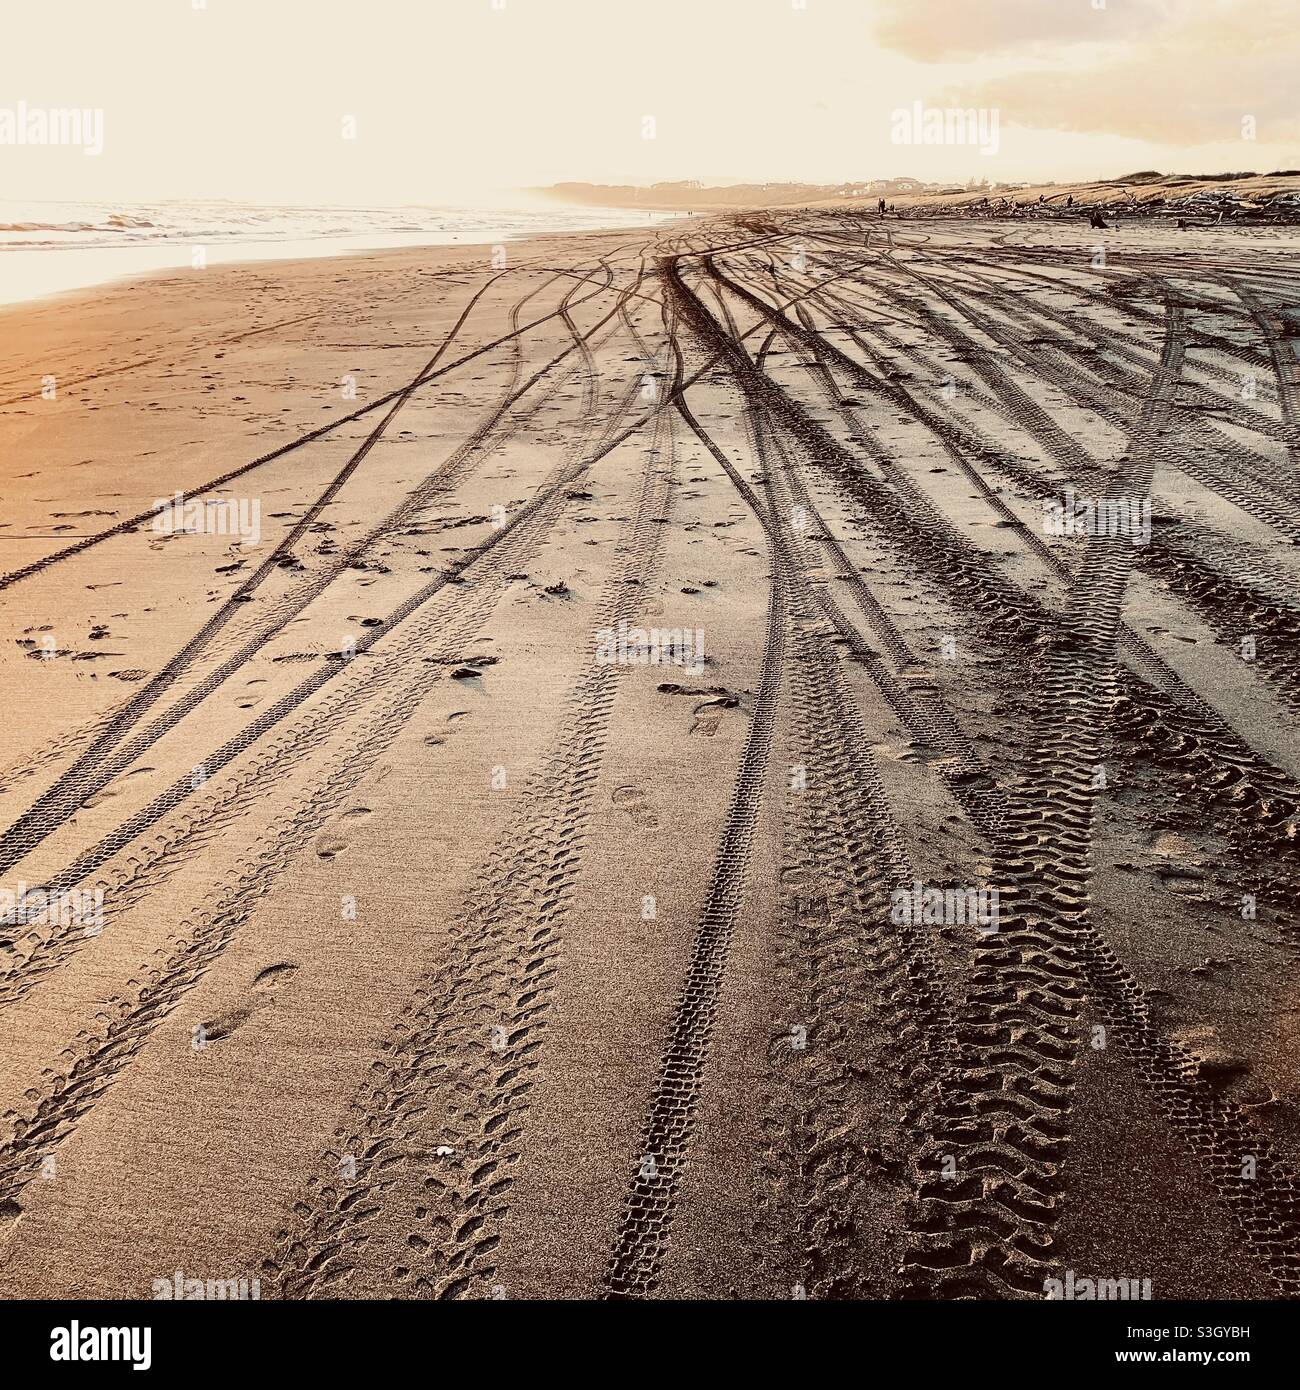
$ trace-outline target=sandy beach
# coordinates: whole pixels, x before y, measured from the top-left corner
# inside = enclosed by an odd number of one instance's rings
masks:
[[[1300,810],[1298,230],[886,218],[851,209],[754,213],[522,241],[184,271],[0,310],[0,887],[12,895],[0,953],[0,1295],[151,1299],[214,1281],[267,1298],[1043,1298],[1063,1278],[1148,1279],[1157,1298],[1257,1299],[1300,1293],[1300,1002],[1295,981]]]

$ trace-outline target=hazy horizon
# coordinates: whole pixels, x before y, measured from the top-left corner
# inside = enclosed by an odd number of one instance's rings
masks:
[[[1144,167],[1179,173],[1282,169],[1300,164],[1300,124],[1289,96],[1300,44],[1282,0],[1068,0],[1052,5],[1022,0],[956,10],[935,0],[721,0],[707,7],[667,0],[652,9],[597,0],[445,0],[429,12],[382,0],[359,10],[338,0],[286,0],[272,8],[244,0],[137,0],[129,22],[93,0],[57,0],[7,16],[10,41],[0,59],[0,136],[19,107],[102,112],[101,149],[0,142],[0,184],[8,201],[137,201],[223,199],[247,203],[436,206],[514,197],[559,182],[835,183],[906,174],[923,180],[1072,180],[1115,177]],[[914,105],[979,108],[997,113],[997,148],[893,143],[890,116]]]

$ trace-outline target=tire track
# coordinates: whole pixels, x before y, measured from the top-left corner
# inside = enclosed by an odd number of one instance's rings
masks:
[[[501,554],[492,553],[519,521],[526,520],[533,535],[537,516],[553,504],[562,504],[577,475],[572,465],[562,465],[514,519],[486,541],[468,551],[397,610],[406,617],[450,586],[462,586],[475,565],[504,585],[512,566],[517,570],[520,562],[513,543],[501,545]],[[196,789],[191,775],[181,779],[43,886],[46,892],[65,893],[127,847],[160,818],[189,800]],[[328,720],[342,718],[374,695],[399,669],[402,659],[421,645],[420,630],[400,640],[377,676],[363,665],[355,679],[344,681],[327,710],[313,714],[305,726],[290,730],[275,760],[282,769],[300,741],[299,757],[311,742],[304,730],[325,727]],[[352,664],[341,660],[323,665],[202,764],[209,777],[251,746],[264,732]],[[0,979],[0,1007],[25,995],[45,973],[63,961],[81,942],[73,923],[29,943],[29,952]],[[196,849],[208,833],[202,814],[186,820],[179,840],[155,839],[133,868],[131,883],[136,894],[147,884],[145,863],[152,869],[181,844]],[[367,650],[403,618],[395,614],[357,643],[357,656]],[[233,792],[208,806],[214,814],[228,816],[234,807]],[[589,416],[578,438],[584,439],[593,419]],[[241,800],[252,791],[251,786],[239,794]]]
[[[520,1150],[532,1074],[538,1065],[554,978],[561,962],[564,920],[589,832],[607,729],[623,667],[592,663],[576,679],[554,747],[487,862],[454,931],[449,959],[426,977],[393,1029],[377,1074],[368,1079],[336,1141],[356,1162],[356,1180],[342,1184],[337,1154],[328,1153],[263,1269],[284,1297],[319,1297],[347,1284],[372,1217],[395,1204],[409,1212],[413,1239],[403,1271],[417,1296],[454,1298],[487,1293]],[[655,565],[660,533],[668,514],[674,470],[670,418],[663,414],[646,458],[635,512],[625,531],[595,613],[597,629],[634,621]]]
[[[427,376],[380,396],[374,400],[249,462],[183,492],[183,501],[194,500],[331,433],[339,428],[392,403],[401,395],[451,373],[560,315],[557,309],[475,349]],[[80,538],[76,543],[13,571],[0,575],[0,591],[108,540],[152,521],[156,513],[151,508],[93,535]]]
[[[438,664],[393,661],[385,668],[392,673],[416,671],[383,702],[357,738],[357,748],[325,775],[323,785],[305,790],[271,826],[261,847],[240,857],[244,873],[218,891],[213,903],[187,919],[168,950],[141,971],[143,982],[135,994],[108,1002],[101,1032],[85,1031],[71,1045],[39,1095],[30,1095],[26,1114],[6,1116],[12,1137],[0,1150],[0,1201],[15,1201],[22,1188],[40,1171],[40,1159],[71,1134],[80,1119],[145,1045],[158,1023],[170,1014],[219,957],[283,868],[298,854],[384,750],[443,671]],[[567,500],[565,489],[639,426],[613,434],[613,424],[593,457],[571,461],[563,480],[508,523],[497,545],[483,548],[491,574],[476,585],[481,573],[465,564],[470,591],[459,589],[451,623],[430,614],[422,637],[445,656],[472,638],[486,622],[509,578],[533,547],[545,539]],[[259,773],[274,776],[278,754],[273,749]],[[296,739],[285,746],[297,752]]]
[[[73,816],[86,799],[103,789],[262,649],[265,643],[382,537],[403,526],[434,497],[454,486],[468,467],[477,463],[507,412],[576,349],[576,344],[554,356],[519,388],[512,382],[504,397],[449,459],[360,540],[352,544],[273,609],[269,623],[262,626],[223,664],[198,682],[132,740],[119,746],[120,740],[204,647],[218,634],[238,608],[233,597],[106,729],[104,733],[4,835],[0,849],[0,872],[5,872]],[[331,678],[338,668],[315,672],[275,707],[282,710],[267,722],[253,721],[262,725],[255,737]],[[418,592],[412,607],[398,606],[402,617],[459,575],[461,565],[455,564]],[[357,641],[357,652],[368,649],[400,616],[371,629]],[[218,768],[234,755],[221,749],[216,755]],[[590,332],[597,332],[616,312],[607,314]],[[547,402],[535,401],[530,414]]]
[[[823,750],[843,748],[843,737],[863,730],[839,682],[837,661],[805,634],[817,606],[796,571],[788,545],[765,506],[679,397],[677,411],[720,465],[765,531],[773,572],[765,643],[757,697],[688,967],[665,1045],[605,1279],[607,1297],[647,1297],[656,1290],[671,1233],[679,1184],[688,1160],[731,938],[734,932],[771,754],[784,651],[793,642],[807,662],[812,688],[798,702],[804,715],[819,720],[819,755],[830,764],[825,776],[853,788],[858,816],[851,860],[859,902],[880,902],[886,883],[908,877],[905,859],[862,739],[852,761],[837,761]],[[664,261],[662,274],[671,301],[707,348],[716,345],[744,383],[757,375],[734,334],[728,341],[681,278],[675,262]],[[942,1007],[934,1006],[933,965],[914,942],[912,965],[918,985],[926,985],[936,1023],[929,1036],[941,1031]],[[817,1196],[825,1209],[834,1207],[829,1171],[822,1164]],[[822,1055],[834,1055],[836,1039],[827,1015]],[[762,439],[760,417],[752,415],[756,444]],[[760,446],[764,478],[773,477]]]

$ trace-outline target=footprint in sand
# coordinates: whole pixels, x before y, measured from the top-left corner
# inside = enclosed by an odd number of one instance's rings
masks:
[[[712,737],[720,726],[725,709],[738,707],[740,702],[738,693],[722,686],[692,687],[673,682],[662,682],[657,687],[660,692],[675,695],[701,695],[708,696],[692,708],[693,722],[688,733]]]
[[[689,734],[698,734],[708,737],[715,735],[722,721],[724,712],[727,708],[735,708],[739,702],[738,697],[730,691],[705,700],[693,707],[694,722],[689,730]]]
[[[273,991],[278,990],[299,968],[296,963],[286,961],[275,963],[262,969],[254,978],[253,984],[255,989],[261,989]]]
[[[203,1047],[230,1036],[260,1009],[266,1007],[299,967],[294,962],[278,962],[264,968],[254,977],[248,997],[241,1005],[203,1022],[194,1035],[196,1039],[201,1038]]]
[[[616,788],[612,794],[613,803],[627,811],[636,825],[643,828],[652,828],[658,825],[657,818],[649,806],[647,798],[643,790],[633,785],[626,785]]]

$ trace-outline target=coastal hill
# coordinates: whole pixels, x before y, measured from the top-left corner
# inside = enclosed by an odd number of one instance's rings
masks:
[[[647,186],[559,183],[538,191],[570,203],[667,211],[719,212],[744,208],[861,206],[875,204],[882,196],[898,210],[925,209],[961,213],[985,208],[1095,206],[1152,213],[1164,209],[1182,212],[1293,218],[1300,213],[1300,170],[1284,170],[1262,175],[1252,172],[1168,176],[1157,171],[1143,171],[1115,179],[1055,183],[1004,182],[930,183],[908,177],[869,180],[832,185],[779,182],[709,186],[690,180],[658,183]]]

